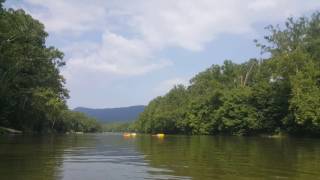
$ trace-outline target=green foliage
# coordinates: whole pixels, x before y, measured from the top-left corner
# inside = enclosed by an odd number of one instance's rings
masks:
[[[285,24],[285,28],[281,29],[277,26],[267,26],[271,34],[265,37],[266,45],[257,43],[264,53],[268,53],[271,57],[261,60],[253,59],[241,64],[236,64],[229,60],[225,61],[223,65],[214,65],[191,79],[189,86],[182,89],[176,87],[163,97],[158,97],[150,102],[135,124],[136,130],[148,133],[162,132],[167,133],[206,134],[227,134],[246,135],[260,133],[277,133],[283,131],[290,133],[297,133],[320,134],[320,40],[320,12],[316,12],[309,18],[303,17],[296,20],[290,17]]]
[[[187,96],[185,87],[181,85],[178,85],[171,90],[165,97],[159,97],[150,102],[149,106],[145,110],[140,116],[140,120],[136,122],[135,127],[141,131],[145,133],[159,133],[157,132],[173,133],[178,131],[178,129],[182,131],[186,131],[185,116],[184,105],[187,101]]]
[[[134,130],[133,124],[129,122],[118,122],[116,123],[107,123],[102,125],[102,130],[105,132],[133,132]]]
[[[60,122],[59,120],[56,124],[56,130],[59,132],[98,132],[102,131],[102,127],[101,125],[96,119],[88,117],[83,113],[66,110],[62,112],[62,116],[60,118]]]
[[[223,104],[216,112],[215,120],[219,120],[218,129],[219,131],[230,134],[247,134],[256,130],[259,128],[259,121],[257,112],[256,108],[252,106],[251,101],[251,96],[252,92],[251,92],[250,88],[242,87],[244,88],[239,88],[226,92],[224,96],[221,100]]]
[[[65,87],[65,80],[60,74],[60,68],[64,66],[63,53],[53,47],[48,47],[45,42],[48,35],[44,30],[43,24],[33,18],[22,10],[3,9],[1,4],[5,1],[0,1],[0,98],[0,126],[9,127],[25,131],[36,132],[47,132],[66,131],[70,130],[91,132],[95,130],[97,122],[82,115],[76,115],[72,112],[68,112],[65,100],[68,98],[68,92]],[[62,124],[69,127],[61,128]]]
[[[311,132],[318,133],[320,130],[320,86],[319,82],[320,72],[320,65],[315,65],[312,61],[304,67],[305,69],[296,73],[297,74],[291,77],[292,85],[292,97],[290,100],[290,110],[292,111],[294,118],[294,123],[300,128],[297,130],[302,130],[307,132]]]
[[[3,9],[3,3],[6,1],[4,0],[0,0],[0,11],[4,10]]]

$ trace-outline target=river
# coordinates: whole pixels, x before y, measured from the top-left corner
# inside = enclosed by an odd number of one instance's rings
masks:
[[[203,180],[216,180],[269,179],[303,179],[307,180],[320,179],[320,139],[294,138],[272,138],[250,137],[210,136],[166,136],[162,138],[153,137],[148,135],[140,135],[130,138],[124,137],[120,134],[105,133],[105,134],[66,135],[44,136],[0,136],[0,180],[7,180],[130,180],[153,179],[172,179],[182,180],[186,179]]]

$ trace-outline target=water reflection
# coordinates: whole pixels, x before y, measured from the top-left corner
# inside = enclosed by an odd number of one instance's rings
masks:
[[[5,180],[26,179],[40,180],[45,179],[51,180],[55,179],[59,179],[59,174],[58,170],[62,163],[61,154],[62,156],[63,145],[60,141],[56,141],[54,137],[42,137],[10,136],[5,137],[0,137],[0,177]]]
[[[187,137],[189,136],[171,136],[159,141],[149,137],[142,137],[138,140],[137,145],[138,149],[144,153],[149,161],[151,166],[161,168],[167,168],[172,170],[177,176],[182,175],[192,177],[192,179],[289,179],[319,179],[320,173],[320,144],[318,140],[314,139],[279,139],[236,137],[221,137],[199,136]]]
[[[96,179],[110,179],[115,180],[132,179],[136,180],[145,179],[187,179],[183,177],[171,175],[171,170],[167,170],[167,169],[150,167],[148,162],[145,160],[145,156],[140,152],[136,151],[136,138],[124,138],[120,135],[114,134],[109,134],[107,135],[89,136],[91,142],[96,142],[88,146],[82,146],[72,147],[65,150],[64,161],[62,168],[63,179],[74,179],[75,177],[78,179],[89,179],[93,177]]]
[[[102,179],[122,180],[127,179],[193,179],[197,180],[214,179],[320,179],[320,142],[316,139],[279,139],[257,138],[231,137],[189,136],[167,136],[161,139],[146,135],[133,138],[124,138],[119,134],[92,134],[85,135],[51,136],[43,137],[21,136],[9,136],[0,138],[0,179],[7,179],[14,180],[18,179],[31,180],[45,179],[52,180],[60,179],[64,180],[75,179],[79,180]]]

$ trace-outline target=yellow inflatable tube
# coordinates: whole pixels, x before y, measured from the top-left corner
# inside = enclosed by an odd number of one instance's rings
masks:
[[[164,138],[165,134],[161,133],[159,133],[152,136],[154,136],[160,138]]]

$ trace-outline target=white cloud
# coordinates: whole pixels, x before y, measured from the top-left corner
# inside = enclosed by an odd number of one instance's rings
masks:
[[[67,65],[63,72],[67,79],[68,85],[72,92],[78,92],[84,83],[93,81],[107,84],[106,78],[111,81],[118,78],[141,75],[169,66],[173,64],[169,59],[163,59],[158,56],[164,50],[170,48],[180,48],[186,51],[204,51],[207,43],[213,42],[217,37],[230,34],[251,35],[255,32],[254,25],[258,23],[271,24],[282,22],[288,16],[299,16],[320,8],[320,0],[25,0],[21,1],[15,0],[15,3],[7,2],[12,7],[21,7],[44,24],[51,37],[51,42],[58,42],[61,48],[66,54]],[[186,80],[179,78],[174,78],[163,82],[151,92],[157,95],[166,93],[174,84],[181,83],[186,84]],[[82,94],[78,93],[77,98],[81,98]],[[91,87],[97,89],[101,87]]]
[[[105,17],[107,16],[107,12],[104,6],[99,6],[99,3],[92,3],[92,1],[84,0],[79,1],[75,0],[25,0],[28,5],[32,5],[25,8],[36,18],[40,20],[44,23],[46,28],[49,32],[58,33],[67,33],[70,35],[74,34],[78,34],[92,30],[99,29],[101,28]]]
[[[26,0],[27,3],[33,6],[31,13],[42,21],[50,32],[67,32],[71,34],[85,32],[92,30],[109,28],[122,29],[118,26],[132,27],[126,31],[134,31],[142,38],[150,42],[154,45],[163,46],[176,46],[193,50],[198,50],[203,48],[204,44],[222,33],[244,33],[252,31],[252,24],[261,21],[267,21],[278,20],[291,15],[298,15],[304,12],[318,9],[320,6],[319,0],[223,0],[160,0],[94,0],[96,1],[88,0]]]
[[[66,71],[72,71],[72,73],[83,72],[83,70],[88,70],[95,73],[99,72],[102,73],[109,73],[117,75],[138,75],[146,73],[172,64],[170,61],[161,59],[160,60],[153,56],[153,49],[149,48],[146,43],[138,39],[128,39],[120,35],[115,34],[107,31],[103,35],[101,44],[97,46],[89,43],[76,46],[68,50],[72,53],[72,57],[68,60],[68,64],[70,68],[67,67]]]
[[[320,2],[316,0],[226,0],[146,0],[94,0],[96,1],[88,0],[25,0],[27,10],[42,21],[49,32],[64,35],[63,37],[78,35],[80,40],[85,36],[89,36],[93,33],[103,33],[101,41],[94,41],[96,48],[90,49],[90,55],[81,56],[83,52],[73,53],[69,61],[71,66],[86,68],[96,71],[101,71],[118,74],[123,74],[134,75],[143,74],[165,66],[169,62],[157,59],[154,55],[165,48],[178,47],[189,50],[195,51],[204,50],[206,43],[213,41],[218,36],[225,33],[238,34],[246,34],[254,32],[253,24],[264,21],[269,22],[281,20],[290,15],[299,15],[304,12],[308,12],[316,9],[320,7]],[[81,47],[85,49],[88,47]]]
[[[169,89],[172,89],[175,85],[179,85],[181,84],[186,86],[189,85],[189,81],[185,78],[171,78],[173,79],[169,79],[161,82],[153,89],[154,96],[164,95],[165,94],[171,90]]]
[[[215,38],[223,33],[241,34],[253,32],[253,24],[258,22],[265,21],[271,22],[275,20],[282,20],[288,16],[293,15],[299,15],[304,12],[316,9],[320,7],[320,2],[317,0],[310,0],[306,1],[302,0],[218,0],[164,0],[152,1],[146,0],[144,1],[138,1],[137,5],[126,10],[132,12],[132,21],[134,22],[132,27],[142,34],[142,37],[153,44],[164,47],[174,46],[192,50],[202,50],[207,42],[211,41]]]

